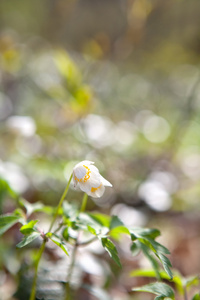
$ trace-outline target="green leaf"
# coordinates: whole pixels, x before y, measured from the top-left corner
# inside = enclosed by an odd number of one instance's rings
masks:
[[[200,300],[200,294],[198,293],[194,295],[192,299],[193,300]]]
[[[27,224],[23,225],[20,229],[20,232],[25,235],[28,235],[34,232],[38,232],[36,231],[38,230],[34,229],[34,225],[39,221],[37,220],[32,220]]]
[[[141,249],[143,253],[148,259],[151,262],[152,266],[156,273],[156,277],[159,279],[160,279],[159,266],[159,265],[156,259],[151,255],[150,250],[146,245],[138,241],[138,245],[139,244]]]
[[[78,218],[78,222],[75,223],[80,227],[78,228],[80,228],[84,230],[88,230],[88,226],[92,227],[96,232],[97,235],[101,234],[105,235],[108,231],[109,229],[106,227],[100,222],[96,220],[96,218],[91,217],[90,214],[85,213],[81,213]]]
[[[153,239],[154,239],[159,236],[160,236],[160,231],[158,229],[150,228],[133,228],[135,229],[130,229],[130,232],[134,235],[138,237],[147,237]]]
[[[63,239],[64,238],[67,242],[69,240],[69,236],[68,227],[65,227],[62,232]]]
[[[110,229],[112,229],[120,226],[120,227],[124,226],[123,222],[117,217],[119,216],[112,216],[110,224]]]
[[[169,280],[170,282],[174,282],[176,288],[181,295],[185,294],[184,293],[184,289],[182,284],[182,280],[179,274],[176,270],[173,270],[174,275],[172,280],[170,277],[167,273],[163,271],[159,271],[159,273],[160,279]],[[130,276],[134,276],[134,277],[138,276],[141,277],[141,276],[145,277],[149,277],[154,278],[152,277],[157,277],[157,274],[155,270],[149,269],[151,270],[142,269],[139,269],[131,271]]]
[[[146,257],[150,260],[158,278],[160,278],[159,275],[159,267],[157,262],[151,254],[151,250],[158,258],[162,263],[165,270],[172,280],[172,273],[170,269],[171,265],[170,261],[169,260],[164,254],[170,254],[169,250],[165,247],[159,243],[154,240],[156,237],[160,235],[160,232],[156,229],[151,229],[133,228],[135,229],[130,229],[130,232],[132,240],[133,241],[139,240],[136,242],[140,242],[138,244],[141,249]]]
[[[139,240],[150,248],[153,252],[158,253],[158,252],[166,254],[170,254],[169,250],[165,247],[152,239],[147,237],[143,238],[138,237]]]
[[[1,235],[9,229],[14,225],[19,222],[20,222],[21,216],[17,215],[14,215],[10,214],[12,215],[6,214],[8,215],[1,215],[0,218],[0,235]]]
[[[96,213],[88,213],[88,214],[90,217],[92,219],[97,223],[102,226],[107,227],[109,228],[110,224],[110,216],[104,214]]]
[[[185,284],[186,288],[188,288],[192,286],[197,286],[199,284],[200,280],[199,276],[194,276],[190,277],[186,279],[186,283]]]
[[[117,265],[121,267],[121,265],[117,250],[115,246],[112,241],[105,237],[101,238],[102,245],[107,252],[108,252],[111,257],[117,264]]]
[[[16,245],[17,248],[21,248],[32,242],[34,240],[39,236],[40,236],[40,233],[38,232],[33,232],[32,234],[25,236],[21,242]]]
[[[156,278],[157,276],[157,275],[155,271],[156,270],[150,269],[137,269],[132,271],[131,270],[130,276],[137,277],[135,276],[140,277],[145,277]],[[159,274],[161,279],[171,280],[170,279],[170,278],[166,272],[162,271],[160,271]]]
[[[63,206],[63,212],[64,216],[68,219],[70,219],[71,222],[75,220],[76,220],[78,214],[78,210],[76,206],[76,205],[69,203],[66,201],[64,201]]]
[[[64,251],[66,255],[67,254],[69,257],[69,254],[67,250],[66,245],[58,236],[50,232],[45,235],[49,238],[50,238],[53,243],[54,243]]]
[[[88,227],[87,227],[89,232],[94,235],[96,236],[97,234],[96,230],[92,227],[88,225]]]
[[[172,267],[171,263],[167,257],[160,253],[157,254],[157,255],[162,263],[165,270],[168,275],[169,275],[170,279],[174,278],[173,277],[172,270],[171,272],[170,267]]]
[[[0,177],[0,202],[2,198],[7,194],[11,196],[12,198],[16,199],[18,197],[17,193],[13,190],[6,180]]]
[[[138,241],[134,241],[131,246],[130,249],[133,256],[134,256],[138,255],[141,250],[140,245],[139,247]]]
[[[54,55],[54,60],[55,58],[56,65],[62,76],[65,78],[68,85],[68,88],[70,91],[78,88],[81,83],[82,79],[81,73],[75,64],[68,55],[66,51],[61,51],[63,50],[59,51],[56,51]]]
[[[166,284],[158,282],[154,283],[153,283],[146,285],[145,285],[141,287],[137,287],[132,289],[133,291],[148,292],[152,293],[158,296],[160,296],[155,298],[159,299],[166,299],[166,297],[170,299],[174,299],[174,293],[173,289]]]
[[[117,240],[120,240],[121,234],[128,234],[130,237],[130,233],[128,229],[124,226],[118,226],[120,227],[115,227],[112,229],[111,229],[109,233],[111,237]]]
[[[34,212],[43,212],[48,214],[52,214],[54,210],[55,209],[49,206],[46,206],[39,202],[34,203],[30,203],[24,199],[20,199],[19,203],[23,206],[25,207],[27,216],[29,216]]]

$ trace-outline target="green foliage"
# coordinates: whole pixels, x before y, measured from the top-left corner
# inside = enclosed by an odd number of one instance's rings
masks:
[[[165,247],[159,243],[154,240],[160,233],[158,230],[154,229],[141,229],[135,228],[137,229],[132,229],[130,230],[132,241],[133,239],[134,246],[131,247],[131,251],[132,249],[134,254],[137,249],[140,249],[144,254],[150,261],[156,273],[158,278],[160,277],[159,272],[157,260],[155,258],[152,254],[154,253],[154,254],[161,262],[166,272],[172,280],[173,276],[172,273],[170,269],[171,268],[171,264],[169,260],[164,254],[170,254],[169,250]],[[135,245],[136,241],[137,239],[137,245],[136,243]]]
[[[198,285],[200,282],[199,276],[193,276],[186,278],[181,275],[177,270],[173,270],[173,278],[170,277],[167,273],[163,271],[159,271],[159,275],[160,279],[167,280],[173,283],[174,283],[175,287],[177,291],[180,295],[184,295],[186,290],[187,292],[193,285],[193,287]],[[135,270],[131,271],[130,275],[132,276],[147,277],[153,278],[157,277],[157,273],[155,270],[137,269],[139,270]]]
[[[9,214],[5,215],[1,215],[0,218],[0,235],[2,235],[4,233],[14,225],[19,222],[20,222],[21,218],[21,216],[12,214]]]
[[[98,213],[88,213],[88,216],[98,224],[100,224],[102,226],[109,227],[110,225],[110,223],[111,217],[107,215]]]
[[[134,255],[140,251],[151,261],[156,276],[160,278],[172,278],[172,273],[170,269],[171,265],[170,260],[164,255],[169,254],[169,250],[154,239],[159,236],[160,232],[156,229],[138,228],[126,227],[122,221],[116,216],[108,216],[104,214],[93,212],[88,213],[84,212],[80,212],[76,206],[65,201],[62,208],[57,209],[58,214],[62,216],[62,220],[57,228],[55,232],[41,233],[43,231],[36,227],[37,220],[30,220],[26,221],[32,214],[39,211],[48,214],[54,210],[39,203],[30,204],[25,200],[20,200],[20,204],[24,206],[26,210],[26,216],[22,211],[18,210],[12,215],[1,216],[0,221],[0,232],[3,233],[16,223],[21,221],[22,225],[20,232],[25,235],[21,242],[17,244],[17,248],[21,248],[29,244],[40,236],[44,239],[43,248],[45,244],[49,239],[60,248],[67,255],[69,255],[66,242],[68,243],[72,243],[77,246],[84,244],[90,243],[96,239],[100,241],[102,246],[112,259],[120,268],[122,267],[116,246],[111,239],[120,242],[121,235],[126,235],[132,242],[131,251]],[[167,297],[172,300],[173,298],[172,290],[164,285],[150,285],[142,288],[143,291],[149,291],[157,293],[160,286],[160,293],[156,299],[163,299]],[[79,241],[71,234],[71,230],[76,231],[82,231],[92,236],[92,238],[85,242]],[[161,261],[165,270],[167,273],[162,272],[161,273],[157,258]],[[191,278],[188,282],[188,286],[193,283],[195,279]],[[153,276],[152,272],[147,274]]]
[[[193,300],[200,300],[200,294],[198,293],[197,295],[196,293],[192,299]]]
[[[34,233],[32,232],[37,232],[37,229],[34,228],[35,224],[39,221],[37,220],[33,220],[29,222],[27,222],[29,223],[24,225],[20,228],[20,232],[25,235],[28,235]]]
[[[21,242],[16,245],[17,248],[21,248],[27,245],[33,241],[40,236],[40,233],[38,232],[33,232],[33,233],[26,235],[25,236],[22,240]]]
[[[3,197],[7,194],[11,197],[15,199],[17,198],[17,194],[11,187],[6,180],[0,177],[0,202],[2,201]]]
[[[50,232],[46,234],[46,237],[50,238],[50,240],[63,250],[65,254],[67,254],[69,257],[69,253],[68,253],[66,244],[62,241],[64,240],[59,239],[61,238],[57,236],[58,235],[53,234]]]
[[[158,296],[154,299],[156,300],[160,300],[164,299],[167,300],[171,299],[175,299],[174,296],[174,292],[172,288],[167,285],[163,283],[155,282],[157,283],[153,283],[146,285],[145,285],[141,287],[137,287],[132,289],[133,291],[148,292],[152,293],[156,295]]]
[[[112,259],[116,262],[119,267],[121,267],[121,265],[117,250],[115,246],[112,241],[105,237],[100,239],[102,240],[101,241],[102,245],[104,248],[109,254]]]
[[[50,214],[51,216],[52,212],[53,214],[54,208],[50,206],[47,206],[39,202],[34,203],[30,203],[24,199],[20,199],[19,204],[20,202],[20,205],[24,207],[26,210],[26,214],[28,217],[32,215],[32,213],[37,212],[42,212],[46,214]]]

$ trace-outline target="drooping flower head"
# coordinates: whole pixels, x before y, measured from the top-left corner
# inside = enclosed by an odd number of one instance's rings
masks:
[[[108,181],[102,176],[100,174],[98,169],[94,166],[94,162],[88,161],[86,160],[79,163],[74,167],[73,172],[73,176],[74,188],[78,187],[83,191],[87,193],[90,196],[97,198],[102,196],[105,190],[105,186],[109,186],[112,187],[112,184]]]

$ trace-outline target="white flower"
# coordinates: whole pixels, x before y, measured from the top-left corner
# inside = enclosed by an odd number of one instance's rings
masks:
[[[105,186],[108,186],[112,187],[112,184],[103,177],[100,174],[98,169],[94,166],[94,162],[88,161],[86,160],[79,163],[74,167],[73,172],[73,176],[74,188],[79,187],[79,188],[90,196],[97,198],[102,196],[105,190]]]

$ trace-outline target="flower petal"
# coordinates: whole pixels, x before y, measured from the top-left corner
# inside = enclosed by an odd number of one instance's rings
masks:
[[[105,186],[109,186],[112,187],[112,184],[102,176],[100,174],[102,184]]]
[[[86,174],[87,171],[86,168],[82,165],[79,164],[75,166],[73,170],[75,176],[79,179],[83,178]]]
[[[89,195],[95,198],[99,198],[100,197],[104,194],[105,188],[102,183],[98,188],[93,188],[88,192],[88,196]]]
[[[81,189],[81,190],[87,193],[92,189],[90,188],[95,188],[99,187],[101,183],[101,179],[100,174],[92,173],[91,171],[90,178],[86,181],[81,181],[80,180],[79,185]]]
[[[94,164],[94,162],[86,160],[83,161],[78,164],[89,166]]]
[[[90,165],[89,167],[92,172],[98,174],[99,174],[99,172],[98,168],[94,167],[96,166]]]

